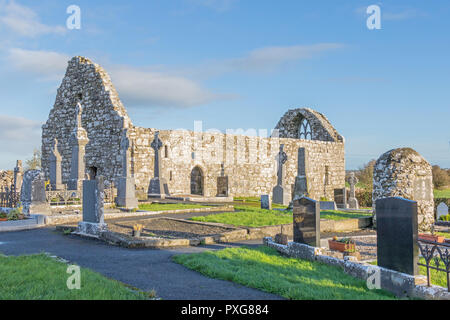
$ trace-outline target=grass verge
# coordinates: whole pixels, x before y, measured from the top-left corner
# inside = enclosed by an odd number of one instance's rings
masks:
[[[44,254],[20,256],[5,256],[0,254],[0,274],[3,275],[0,284],[0,300],[113,300],[143,300],[151,297],[154,293],[137,292],[129,288],[125,285],[115,280],[109,279],[93,271],[83,268],[80,269],[81,279],[81,289],[76,289],[70,290],[67,286],[67,280],[72,275],[67,273],[68,265],[58,261]]]
[[[218,214],[214,214],[205,216],[193,217],[190,220],[202,222],[209,222],[227,224],[235,226],[250,227],[258,227],[293,223],[292,211],[267,210],[263,209],[243,206],[235,206],[236,212],[230,212]],[[371,216],[371,214],[337,211],[321,211],[321,218],[329,220],[340,220],[365,217],[367,216]]]
[[[297,300],[357,300],[364,299],[368,300],[389,299],[396,298],[391,294],[382,290],[369,290],[364,281],[351,277],[338,268],[321,263],[284,257],[272,248],[262,246],[256,249],[250,248],[229,248],[218,251],[206,251],[201,253],[178,255],[173,257],[174,261],[210,277],[235,282],[253,288],[281,296],[288,299]]]
[[[438,190],[440,189],[435,189],[434,192],[434,198],[450,198],[450,189]]]

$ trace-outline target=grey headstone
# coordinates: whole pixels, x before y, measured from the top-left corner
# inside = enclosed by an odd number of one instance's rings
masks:
[[[27,170],[24,175],[21,191],[21,201],[23,208],[23,213],[28,215],[36,213],[43,214],[48,214],[52,212],[46,198],[45,185],[45,181],[42,172],[39,170]]]
[[[448,215],[449,213],[449,209],[447,205],[445,203],[441,202],[437,207],[437,219],[440,220],[438,219],[442,216]]]
[[[338,208],[344,208],[344,209],[348,208],[347,199],[347,189],[345,188],[341,188],[343,189],[334,189],[334,199]]]
[[[54,140],[52,151],[50,155],[49,166],[49,171],[50,183],[53,191],[54,190],[62,190],[63,188],[62,179],[61,162],[62,158],[58,150],[58,141],[59,140],[55,139]]]
[[[294,242],[303,243],[312,246],[316,247],[320,246],[320,207],[318,202],[312,199],[306,197],[302,197],[293,201],[293,216]]]
[[[378,266],[383,267],[400,272],[412,275],[418,275],[418,239],[417,202],[402,198],[395,197],[380,199],[376,200],[377,216],[377,254]]]
[[[261,209],[272,210],[272,202],[270,198],[270,195],[261,195]]]
[[[356,197],[355,187],[358,182],[358,177],[357,179],[354,172],[351,172],[348,181],[350,185],[350,193],[348,201],[348,205],[350,209],[359,209],[359,205],[358,201]]]
[[[217,196],[220,197],[227,197],[228,195],[228,177],[226,176],[221,176],[217,178]]]
[[[102,176],[98,176],[95,180],[83,180],[83,222],[86,222],[102,224],[104,223],[104,181]]]
[[[305,148],[299,148],[298,151],[298,171],[297,175],[295,179],[293,199],[298,198],[309,195],[308,188],[308,183],[306,173],[306,152]]]
[[[320,209],[323,210],[337,210],[337,206],[335,202],[333,201],[320,201]]]
[[[131,209],[138,208],[138,201],[135,194],[135,181],[133,177],[125,178],[123,177],[118,179],[118,185],[117,189],[118,193],[116,198],[116,202],[117,206],[126,208]]]

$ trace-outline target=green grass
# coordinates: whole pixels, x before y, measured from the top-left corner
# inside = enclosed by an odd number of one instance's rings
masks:
[[[292,223],[293,219],[292,212],[288,211],[266,210],[258,208],[238,206],[234,208],[240,211],[194,217],[190,218],[190,220],[202,222],[210,222],[227,224],[235,226],[257,227]]]
[[[115,280],[111,280],[97,273],[85,268],[81,268],[81,289],[68,290],[66,282],[71,275],[67,273],[67,269],[68,265],[51,258],[44,254],[21,256],[5,256],[0,254],[0,273],[2,276],[0,283],[0,300],[9,300],[13,299],[22,300],[143,300],[151,296],[147,293],[132,291],[123,284]]]
[[[334,220],[356,219],[358,218],[369,217],[373,215],[371,213],[351,212],[341,211],[331,210],[327,210],[325,211],[321,211],[321,219]]]
[[[316,262],[284,257],[272,248],[262,246],[255,249],[244,247],[240,248],[229,248],[218,251],[207,251],[200,253],[178,255],[173,257],[174,261],[210,277],[235,282],[253,288],[278,295],[293,300],[329,300],[333,299],[344,300],[355,300],[366,299],[370,300],[387,299],[394,299],[393,295],[385,291],[379,290],[369,290],[364,281],[351,277],[336,267]]]
[[[435,189],[434,192],[434,198],[450,198],[450,189],[446,189],[442,190]]]
[[[250,227],[258,227],[293,223],[292,211],[266,210],[258,208],[239,206],[235,206],[236,209],[240,211],[194,217],[189,220],[204,222],[209,222],[227,224],[235,226]],[[337,211],[330,211],[321,211],[321,218],[331,220],[340,220],[370,216],[371,214]]]
[[[156,211],[177,210],[188,209],[203,208],[207,208],[210,206],[206,206],[198,204],[181,204],[183,203],[175,204],[165,204],[153,203],[151,204],[140,204],[139,206],[139,210],[152,211]]]

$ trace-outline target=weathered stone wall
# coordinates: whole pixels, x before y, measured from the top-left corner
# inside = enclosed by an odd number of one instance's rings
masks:
[[[434,221],[434,201],[432,175],[432,167],[421,155],[411,148],[402,148],[391,150],[381,155],[374,166],[373,183],[373,192],[372,196],[374,209],[376,213],[376,200],[388,197],[402,197],[411,200],[417,201],[418,211],[418,225],[420,231],[429,231]],[[373,220],[376,221],[376,214]]]
[[[86,171],[90,167],[98,167],[98,175],[103,175],[110,178],[118,176],[121,162],[120,153],[120,139],[124,126],[131,125],[129,118],[107,73],[98,65],[83,57],[74,57],[69,63],[65,76],[57,93],[56,101],[47,121],[43,126],[42,135],[42,165],[46,179],[49,179],[49,159],[54,138],[58,139],[58,149],[62,157],[62,177],[63,183],[67,183],[70,175],[71,155],[72,150],[69,142],[71,134],[76,126],[76,105],[79,100],[83,106],[82,119],[82,126],[87,132],[90,141],[86,146]]]
[[[205,179],[205,196],[217,196],[217,178],[221,172],[221,166],[223,162],[225,174],[229,177],[229,195],[234,196],[258,196],[262,194],[271,194],[273,188],[276,184],[277,176],[276,157],[279,151],[279,144],[285,144],[284,149],[288,156],[288,160],[285,165],[285,179],[288,187],[293,187],[297,173],[298,155],[298,148],[305,147],[307,155],[307,174],[309,178],[310,192],[311,197],[318,199],[323,196],[333,200],[334,188],[343,188],[345,184],[345,163],[344,144],[325,141],[252,137],[217,133],[200,133],[189,131],[170,131],[160,130],[160,138],[163,143],[162,158],[162,175],[167,181],[171,194],[190,194],[190,178],[192,169],[197,166],[201,168]],[[154,152],[149,146],[154,137],[155,129],[146,129],[134,127],[130,134],[133,147],[132,152],[132,166],[131,171],[135,177],[137,188],[146,191],[150,180],[153,176]],[[325,187],[325,175],[326,167],[328,167],[328,183]]]
[[[0,191],[3,189],[7,188],[11,188],[11,186],[14,182],[14,174],[12,170],[0,170]]]
[[[345,166],[344,141],[323,115],[310,109],[295,109],[283,116],[277,128],[281,129],[280,139],[203,132],[162,130],[159,135],[163,143],[161,164],[162,177],[166,179],[171,194],[191,194],[191,171],[196,166],[201,168],[204,178],[204,195],[209,197],[217,195],[217,178],[221,172],[221,164],[224,164],[225,175],[229,176],[229,196],[258,196],[262,194],[271,194],[273,188],[276,184],[276,159],[280,143],[285,144],[284,149],[288,156],[285,172],[285,180],[288,187],[293,186],[297,172],[297,162],[298,148],[305,147],[307,156],[307,174],[309,181],[310,196],[315,199],[322,197],[333,198],[333,189],[345,187]],[[56,101],[42,132],[42,167],[47,180],[49,176],[49,160],[54,139],[58,139],[58,150],[62,159],[62,182],[67,183],[70,177],[71,155],[70,137],[76,125],[76,106],[79,101],[82,106],[81,125],[86,130],[89,141],[86,146],[85,161],[86,174],[90,167],[96,167],[98,175],[104,175],[106,185],[117,180],[122,174],[122,151],[120,147],[120,141],[124,128],[128,128],[130,147],[130,166],[129,171],[135,178],[137,190],[146,194],[154,171],[154,152],[150,145],[157,129],[134,127],[107,73],[98,65],[83,57],[74,57],[69,63],[65,76],[57,93]],[[313,140],[299,140],[294,133],[299,114],[308,118],[314,133]]]

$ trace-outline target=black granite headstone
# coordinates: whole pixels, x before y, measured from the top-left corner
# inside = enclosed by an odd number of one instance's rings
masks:
[[[334,189],[334,201],[335,201],[338,208],[346,208],[347,206],[347,201],[346,188],[340,188],[338,189]]]
[[[320,204],[316,201],[307,197],[302,197],[302,198],[294,200],[293,205],[293,222],[294,242],[302,243],[310,245],[315,247],[320,246]]]
[[[376,202],[377,228],[377,252],[378,266],[412,275],[418,275],[418,245],[417,241],[418,237],[417,202],[402,198],[396,197],[378,199]]]

